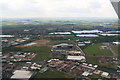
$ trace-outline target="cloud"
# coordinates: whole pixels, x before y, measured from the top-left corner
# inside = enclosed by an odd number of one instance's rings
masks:
[[[109,0],[98,0],[100,1],[96,0],[2,0],[0,3],[3,6],[1,8],[2,12],[2,17],[114,17],[116,18],[117,16],[113,8],[112,7],[111,2],[110,4]]]

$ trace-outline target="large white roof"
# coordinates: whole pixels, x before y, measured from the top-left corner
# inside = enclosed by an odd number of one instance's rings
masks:
[[[14,37],[14,35],[0,35],[0,37]]]
[[[75,36],[82,37],[100,37],[98,35],[92,34],[79,34],[81,35],[77,35]]]
[[[113,42],[113,44],[120,45],[120,42]]]
[[[64,35],[71,34],[71,32],[55,32],[53,33],[48,33],[51,34],[63,34]]]
[[[28,79],[34,74],[30,71],[21,70],[17,70],[13,73],[14,75],[10,78],[13,79],[24,79],[27,78]]]
[[[106,34],[101,34],[99,35],[106,36],[118,36],[120,34],[110,34],[104,33]]]
[[[84,33],[101,33],[103,31],[95,30],[85,30],[81,31],[72,31],[72,32],[77,34]]]
[[[86,58],[83,56],[67,56],[67,59],[72,60],[82,60]]]

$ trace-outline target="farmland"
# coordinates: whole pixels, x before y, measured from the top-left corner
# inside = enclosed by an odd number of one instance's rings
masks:
[[[86,55],[99,56],[112,56],[112,52],[110,50],[104,49],[100,49],[101,45],[102,46],[104,45],[102,43],[98,43],[96,44],[92,44],[85,49],[84,50],[84,51]]]

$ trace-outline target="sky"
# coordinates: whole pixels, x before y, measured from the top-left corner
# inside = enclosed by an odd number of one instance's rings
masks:
[[[110,0],[2,0],[0,1],[0,5],[1,11],[0,16],[2,16],[2,18],[23,18],[40,17],[90,17],[107,18],[118,18],[116,13],[110,2]]]

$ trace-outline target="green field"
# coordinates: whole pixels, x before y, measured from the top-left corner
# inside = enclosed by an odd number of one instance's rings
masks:
[[[86,55],[99,56],[112,56],[112,52],[110,50],[104,49],[99,48],[102,46],[105,46],[101,43],[96,43],[98,44],[92,44],[83,50],[84,51]]]
[[[63,60],[64,59],[64,55],[59,54],[61,55],[52,56],[51,53],[39,53],[36,55],[37,56],[33,58],[32,61],[42,61],[52,59],[52,58],[57,59],[62,59]]]
[[[96,58],[97,57],[86,56],[86,59],[87,63],[94,64],[99,64]]]
[[[35,78],[74,78],[74,77],[64,73],[56,71],[57,70],[49,70],[46,72],[42,73],[38,72],[34,77]]]
[[[96,74],[94,74],[88,77],[92,78],[101,78],[101,76]]]
[[[111,45],[110,46],[112,49],[112,51],[113,49],[116,54],[120,54],[120,46],[115,45]]]
[[[52,41],[48,44],[51,45],[55,45],[63,43],[71,44],[75,44],[77,43],[73,40],[68,41],[70,40],[50,40]]]
[[[34,46],[30,47],[23,47],[22,46],[21,51],[28,52],[41,53],[50,53],[51,48],[47,46],[38,47]]]
[[[33,58],[32,61],[40,61],[47,60],[51,59],[50,53],[39,53],[36,55],[37,56]]]

